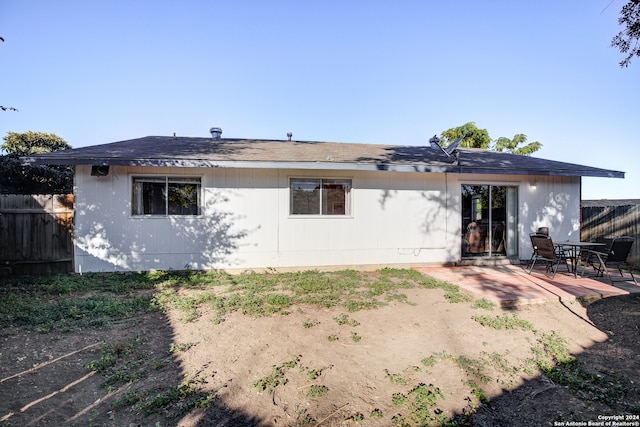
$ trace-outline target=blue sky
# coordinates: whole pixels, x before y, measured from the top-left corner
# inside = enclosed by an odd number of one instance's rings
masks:
[[[535,157],[624,171],[626,179],[584,178],[583,198],[640,198],[640,147],[637,128],[640,121],[640,57],[626,69],[618,67],[623,55],[608,45],[619,29],[617,18],[625,0],[455,1],[329,1],[242,1],[0,0],[0,74],[0,105],[16,107],[20,112],[0,111],[0,136],[29,130],[56,133],[76,148],[151,135],[209,136],[209,127],[221,126],[224,137],[284,139],[290,130],[296,140],[311,140],[419,145],[445,130],[471,121],[495,138],[522,133],[544,145]]]

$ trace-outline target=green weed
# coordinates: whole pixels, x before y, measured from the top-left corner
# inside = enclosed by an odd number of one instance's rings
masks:
[[[125,394],[114,402],[113,407],[125,407],[130,406],[134,407],[136,411],[141,412],[144,416],[148,416],[152,414],[165,414],[170,413],[175,417],[182,416],[194,409],[206,409],[215,397],[217,390],[207,391],[202,390],[202,384],[207,382],[203,379],[194,379],[183,382],[176,386],[169,386],[155,393],[144,391],[131,391]]]
[[[308,319],[304,321],[303,320],[302,326],[307,329],[318,325],[321,323],[318,320],[314,319]]]
[[[439,400],[444,399],[444,395],[440,389],[432,384],[428,385],[420,383],[405,394],[397,393],[392,396],[392,404],[395,406],[406,406],[406,409],[392,418],[392,424],[402,426],[420,426],[441,425],[448,419],[437,407]]]
[[[477,300],[472,304],[472,308],[483,309],[491,311],[492,310],[496,307],[496,303],[495,303],[484,298],[480,298],[482,299]]]
[[[437,357],[434,355],[432,355],[427,358],[423,358],[421,361],[422,364],[428,367],[433,367],[438,361],[438,357]]]
[[[573,361],[574,357],[570,353],[569,348],[567,344],[567,340],[554,331],[550,334],[541,334],[538,339],[537,345],[533,346],[531,350],[533,357],[525,361],[525,372],[530,373],[536,369],[546,372],[552,370],[556,363],[565,364]]]
[[[327,368],[322,368],[318,369],[306,369],[306,373],[309,380],[313,381],[320,377],[322,374]]]
[[[375,408],[370,412],[369,417],[372,419],[379,419],[383,418],[383,414],[381,410],[377,408]]]
[[[462,291],[458,286],[450,284],[444,282],[440,282],[439,287],[445,290],[444,298],[451,303],[459,303],[470,302],[474,299],[470,295]]]
[[[567,387],[579,395],[583,400],[603,403],[613,409],[623,407],[631,413],[634,405],[627,403],[640,395],[640,387],[636,386],[629,378],[617,372],[604,368],[598,368],[591,370],[577,359],[573,359],[565,362],[559,363],[546,371],[546,375],[557,384]]]
[[[173,353],[177,353],[181,352],[186,351],[195,345],[196,344],[190,343],[171,343],[169,348],[169,352],[173,354]]]
[[[384,378],[389,380],[390,381],[395,384],[402,385],[407,385],[410,381],[405,377],[404,373],[391,373],[388,369],[384,369],[384,374],[385,372]]]
[[[126,339],[118,339],[103,345],[99,358],[88,363],[87,368],[91,370],[102,374],[104,378],[103,386],[113,386],[137,380],[146,377],[149,369],[153,364],[148,361],[148,354],[141,349],[141,345],[145,342],[144,338],[137,335]]]
[[[526,320],[521,319],[514,315],[505,314],[501,316],[473,315],[472,319],[479,323],[483,326],[487,326],[499,330],[505,329],[508,330],[518,329],[526,331],[530,331],[533,330],[533,324]]]
[[[364,415],[361,413],[357,413],[348,418],[356,423],[361,423],[363,420],[364,422]]]
[[[326,386],[322,385],[311,385],[307,391],[307,395],[308,397],[317,398],[324,396],[329,390]]]
[[[333,319],[337,324],[342,326],[345,325],[356,327],[360,325],[360,323],[354,319],[348,318],[350,317],[346,314],[343,313],[338,316],[333,318]]]
[[[270,395],[274,392],[276,388],[287,383],[288,381],[285,376],[287,371],[297,366],[302,356],[297,356],[291,360],[272,367],[272,373],[268,376],[255,381],[251,383],[251,386],[256,388],[262,392],[267,391]]]
[[[399,406],[403,405],[408,401],[408,397],[405,394],[401,393],[394,393],[392,396],[392,404],[395,406]]]

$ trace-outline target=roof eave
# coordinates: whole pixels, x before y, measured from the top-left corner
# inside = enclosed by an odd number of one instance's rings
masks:
[[[220,161],[200,159],[159,159],[87,157],[80,158],[64,157],[57,158],[50,156],[43,158],[36,156],[22,157],[24,164],[90,165],[120,166],[172,167],[243,168],[274,169],[346,170],[359,171],[386,171],[409,172],[450,173],[514,175],[569,176],[603,177],[608,178],[625,178],[625,172],[594,168],[564,170],[558,169],[511,168],[479,167],[442,163],[425,164],[427,163],[404,164],[381,162],[333,162],[245,161]]]
[[[551,170],[514,168],[502,168],[498,169],[492,168],[468,167],[464,166],[459,168],[459,173],[480,174],[493,174],[516,175],[528,175],[551,176],[570,176],[591,177],[620,178],[624,179],[625,175],[625,172],[601,169],[574,169],[570,170],[556,169]]]

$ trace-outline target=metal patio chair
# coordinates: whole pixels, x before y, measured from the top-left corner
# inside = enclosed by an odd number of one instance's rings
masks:
[[[546,269],[545,273],[552,272],[551,278],[554,278],[560,263],[564,262],[570,272],[566,257],[563,251],[557,251],[552,239],[549,236],[541,234],[534,233],[530,235],[533,248],[533,254],[528,273],[531,274],[532,271],[537,261],[541,260],[546,262]]]
[[[611,242],[611,243],[605,251],[599,251],[591,249],[584,250],[583,261],[585,269],[588,266],[592,266],[596,273],[596,277],[604,277],[605,273],[613,287],[613,279],[610,272],[607,267],[616,267],[624,280],[623,270],[627,270],[630,274],[633,281],[637,286],[637,282],[630,265],[627,261],[627,259],[634,241],[633,237],[624,236],[615,238]]]

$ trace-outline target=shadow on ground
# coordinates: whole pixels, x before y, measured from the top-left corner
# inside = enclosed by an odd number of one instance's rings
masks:
[[[640,339],[640,295],[633,294],[602,299],[591,303],[587,309],[589,320],[609,337],[605,342],[598,343],[576,356],[576,362],[568,366],[557,366],[513,391],[501,395],[479,409],[472,417],[473,426],[489,427],[512,426],[516,425],[525,427],[551,425],[555,422],[598,422],[603,415],[640,415]]]

